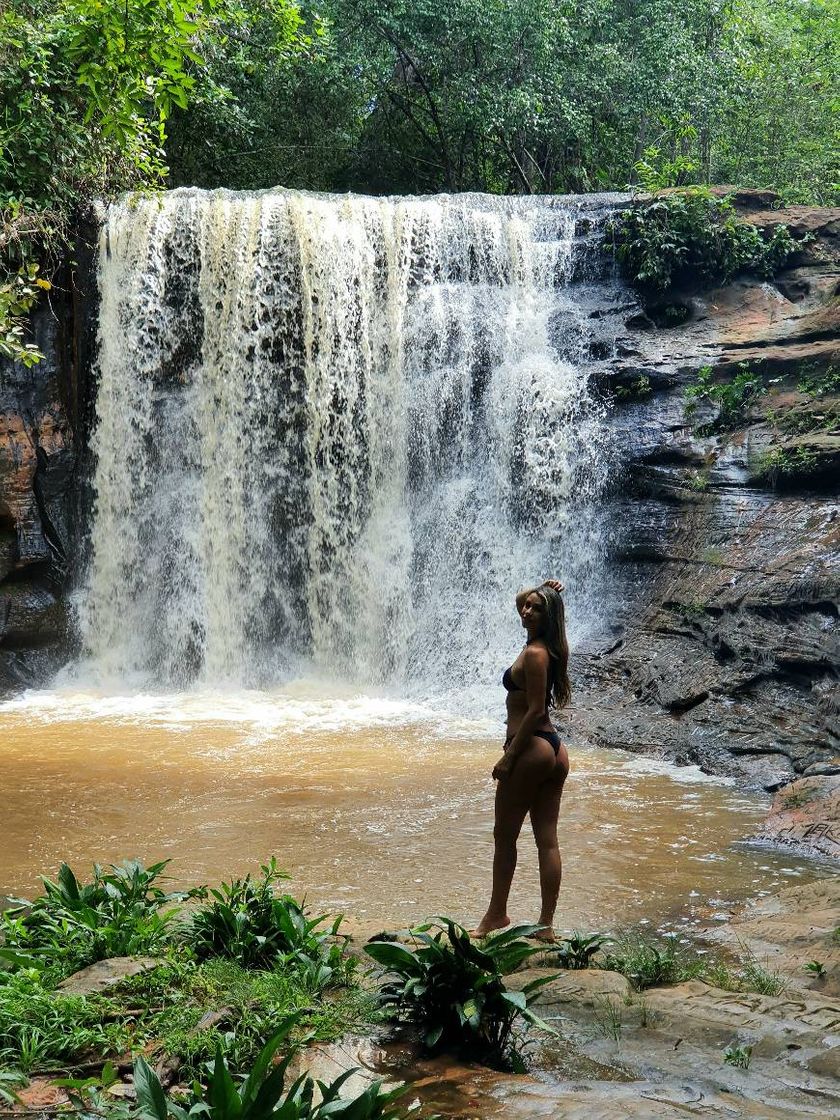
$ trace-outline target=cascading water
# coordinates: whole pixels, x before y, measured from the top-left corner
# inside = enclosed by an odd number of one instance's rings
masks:
[[[590,392],[592,307],[616,300],[618,289],[579,229],[596,224],[606,204],[596,198],[501,199],[483,196],[377,199],[280,192],[247,195],[181,190],[112,206],[102,233],[98,414],[92,556],[80,621],[91,664],[102,679],[180,687],[194,682],[260,685],[307,670],[367,685],[391,684],[426,697],[485,689],[518,641],[511,598],[518,587],[554,574],[567,581],[573,632],[580,634],[597,617],[598,499],[607,468],[603,416]]]

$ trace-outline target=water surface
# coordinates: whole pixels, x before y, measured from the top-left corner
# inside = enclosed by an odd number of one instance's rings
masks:
[[[268,692],[119,695],[72,691],[32,692],[0,706],[0,758],[4,788],[3,841],[0,851],[0,893],[30,892],[65,859],[79,872],[96,862],[173,858],[172,875],[182,885],[211,881],[254,870],[271,854],[293,875],[291,888],[320,910],[341,910],[363,925],[404,925],[430,914],[447,913],[469,924],[482,914],[490,875],[493,790],[490,771],[500,752],[501,728],[492,721],[466,721],[385,695],[359,695],[305,682]],[[792,877],[817,874],[817,866],[737,843],[754,830],[766,811],[767,800],[696,771],[580,744],[571,736],[572,768],[559,821],[565,874],[557,925],[564,928],[613,926],[632,921],[724,916],[733,902],[774,890]],[[538,910],[536,856],[526,822],[510,913],[516,919],[534,919]]]

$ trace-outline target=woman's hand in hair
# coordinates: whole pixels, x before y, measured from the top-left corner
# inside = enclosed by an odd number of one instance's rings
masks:
[[[564,590],[564,586],[562,582],[554,579],[546,579],[542,585],[550,588],[558,594],[562,594]]]

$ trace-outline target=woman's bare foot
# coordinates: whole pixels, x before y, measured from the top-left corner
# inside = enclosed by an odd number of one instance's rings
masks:
[[[471,938],[481,938],[485,937],[491,932],[502,929],[510,924],[510,918],[506,915],[496,918],[486,914],[477,927],[469,931]]]
[[[555,942],[556,940],[555,932],[551,926],[544,926],[544,927],[530,935],[528,935],[529,939],[550,944]]]

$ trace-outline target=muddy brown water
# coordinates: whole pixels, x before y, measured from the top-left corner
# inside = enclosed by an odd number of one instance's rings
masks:
[[[499,754],[500,727],[491,721],[466,721],[394,698],[329,694],[304,683],[271,693],[112,696],[68,691],[30,693],[0,706],[0,759],[3,793],[0,893],[29,893],[64,860],[83,873],[95,862],[172,858],[171,875],[178,885],[212,882],[254,869],[271,854],[292,874],[291,888],[318,910],[343,912],[361,927],[401,926],[441,912],[469,924],[481,916],[490,876],[493,785],[489,773]],[[726,916],[733,904],[818,873],[818,867],[782,854],[741,845],[766,812],[767,800],[700,773],[581,744],[570,737],[572,767],[559,822],[565,874],[557,926],[566,929]],[[532,920],[539,909],[535,849],[526,830],[511,905],[513,919]]]

